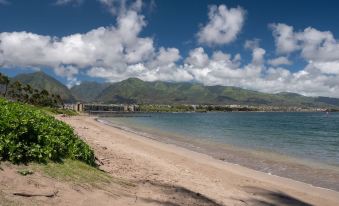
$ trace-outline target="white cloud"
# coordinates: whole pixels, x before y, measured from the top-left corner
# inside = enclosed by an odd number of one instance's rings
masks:
[[[275,39],[277,50],[280,53],[284,53],[288,54],[295,51],[301,51],[302,56],[307,60],[318,61],[330,61],[339,59],[339,44],[331,32],[327,31],[320,31],[311,27],[306,28],[305,31],[295,32],[292,26],[281,24],[272,24],[271,27],[273,30],[273,35]]]
[[[66,77],[67,81],[67,86],[70,88],[75,85],[81,84],[80,83],[76,76],[79,72],[78,68],[75,67],[71,65],[67,65],[67,66],[60,65],[60,66],[54,68],[54,70],[55,74],[62,77]]]
[[[287,65],[291,65],[292,63],[287,57],[282,56],[272,59],[268,60],[268,64],[272,65],[273,66]]]
[[[224,53],[220,51],[215,51],[212,56],[212,60],[217,61],[226,61],[231,59],[231,55],[226,53]]]
[[[339,60],[336,61],[324,62],[313,62],[309,64],[313,66],[313,67],[319,69],[322,73],[326,74],[330,74],[339,75]]]
[[[178,61],[181,57],[178,49],[176,48],[165,48],[161,47],[155,61],[156,65],[161,65],[159,66],[166,65],[167,65]]]
[[[277,52],[280,53],[290,53],[298,49],[297,40],[293,32],[293,27],[289,26],[285,24],[271,24],[270,27],[272,28],[273,32],[273,36],[274,36],[277,49]]]
[[[126,13],[126,11],[131,10],[137,11],[139,12],[142,8],[143,4],[142,0],[136,0],[132,1],[132,3],[128,0],[98,0],[101,4],[107,8],[112,15],[118,15],[124,13]]]
[[[332,33],[319,31],[313,28],[308,28],[300,32],[295,32],[292,27],[286,25],[280,27],[291,28],[287,40],[296,43],[293,48],[284,46],[276,50],[287,54],[292,52],[299,53],[308,63],[306,67],[294,72],[288,70],[282,66],[292,63],[284,55],[267,61],[265,57],[266,51],[259,46],[259,40],[247,41],[244,46],[252,52],[252,61],[248,63],[241,62],[241,54],[230,54],[223,51],[215,51],[209,54],[201,47],[193,48],[185,58],[181,56],[179,49],[175,48],[156,47],[151,37],[143,37],[139,34],[146,25],[144,18],[137,10],[128,9],[124,12],[118,14],[116,26],[97,28],[82,34],[78,33],[62,37],[56,37],[36,34],[28,32],[0,32],[0,64],[7,68],[27,67],[44,69],[49,68],[53,69],[56,75],[63,77],[68,80],[68,87],[79,83],[78,75],[87,75],[91,77],[99,77],[112,82],[120,81],[130,77],[136,77],[149,81],[161,80],[166,81],[196,81],[208,85],[221,85],[234,86],[266,92],[279,92],[284,91],[295,92],[307,95],[315,95],[339,97],[339,65],[338,44]],[[277,29],[275,35],[278,48],[286,38],[282,38]]]
[[[71,65],[79,69],[98,66],[109,67],[113,67],[122,70],[127,64],[138,63],[145,61],[154,56],[154,52],[153,39],[149,38],[142,38],[137,36],[145,24],[143,16],[138,15],[136,11],[130,10],[125,13],[120,15],[118,19],[117,27],[101,27],[90,31],[84,34],[75,34],[59,38],[35,34],[27,32],[6,32],[0,33],[0,50],[5,51],[1,54],[2,64],[6,67],[13,67],[17,66],[28,67],[46,67],[57,68],[61,65]]]
[[[192,65],[199,67],[203,67],[207,65],[209,61],[209,59],[208,55],[207,55],[202,47],[200,47],[195,49],[194,49],[189,52],[189,56],[186,58],[185,62]]]
[[[235,55],[232,60],[232,55],[218,51],[214,52],[211,58],[206,54],[202,48],[196,48],[191,51],[189,56],[185,60],[186,64],[184,64],[184,70],[187,70],[194,78],[194,79],[207,85],[220,85],[243,86],[248,86],[243,84],[244,82],[249,81],[256,78],[260,78],[262,67],[252,64],[252,63],[247,65],[242,68],[239,64],[239,54]]]
[[[6,32],[0,33],[0,50],[4,51],[0,55],[0,64],[8,68],[25,67],[36,68],[52,68],[56,75],[64,77],[68,80],[68,86],[79,83],[77,76],[79,73],[86,74],[93,77],[101,77],[109,81],[119,81],[131,77],[137,77],[147,80],[189,81],[194,78],[186,71],[174,64],[181,58],[178,48],[167,48],[161,47],[158,49],[154,47],[153,39],[148,37],[139,37],[139,33],[146,24],[144,20],[144,16],[139,14],[136,10],[131,9],[119,14],[116,26],[98,28],[83,34],[74,34],[60,38],[49,36],[40,35],[28,32]]]
[[[339,44],[335,38],[334,37],[332,33],[327,31],[323,32],[317,30],[309,27],[310,28],[306,28],[303,32],[297,32],[296,34],[296,38],[300,41],[300,45],[301,53],[304,58],[308,60],[317,61],[334,61],[339,59]]]
[[[245,16],[245,12],[241,7],[236,8],[232,8],[228,9],[225,5],[215,6],[215,5],[210,7],[209,14],[209,22],[204,26],[200,30],[197,35],[199,43],[210,45],[221,45],[229,43],[235,40],[238,34],[241,30],[244,22]]]
[[[264,56],[266,52],[264,49],[260,48],[254,48],[252,54],[252,64],[256,65],[260,65],[263,64],[264,60]]]
[[[304,69],[300,73],[296,73],[294,77],[300,80],[297,85],[301,87],[301,81],[305,81],[304,84],[309,85],[306,87],[302,87],[304,92],[308,91],[308,94],[319,94],[320,92],[331,96],[339,96],[336,92],[338,93],[339,81],[339,43],[330,31],[320,31],[314,28],[310,27],[307,28],[302,31],[294,31],[293,27],[283,24],[273,24],[272,26],[278,52],[282,52],[288,54],[292,52],[300,52],[301,57],[308,63]],[[286,49],[286,45],[290,45],[288,50]],[[338,83],[332,83],[336,81]]]
[[[252,50],[259,47],[260,41],[259,39],[254,39],[252,40],[246,40],[244,46],[245,49],[249,49]]]
[[[264,49],[259,47],[259,43],[260,41],[259,39],[255,39],[253,40],[249,40],[245,41],[244,47],[247,49],[253,50],[252,51],[252,64],[255,65],[260,65],[264,63],[264,56],[266,52]]]
[[[139,16],[133,11],[129,11],[118,19],[118,27],[101,27],[90,31],[84,34],[75,34],[59,38],[34,34],[33,33],[23,32],[1,33],[0,37],[2,41],[1,47],[4,51],[5,63],[9,66],[12,64],[20,65],[39,66],[49,66],[54,67],[60,64],[72,64],[78,67],[85,67],[100,64],[108,66],[116,62],[129,62],[140,61],[153,54],[153,40],[150,38],[140,38],[136,36],[144,25],[143,18]]]

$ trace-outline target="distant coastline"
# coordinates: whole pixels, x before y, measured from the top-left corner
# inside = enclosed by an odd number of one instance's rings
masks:
[[[339,112],[339,109],[334,108],[318,107],[290,107],[268,106],[260,106],[238,105],[206,105],[184,104],[179,105],[163,104],[113,104],[91,103],[77,103],[75,104],[65,104],[64,108],[75,110],[79,112],[85,112],[91,115],[95,115],[106,114],[112,113],[112,115],[124,115],[128,116],[132,114],[137,114],[150,113],[154,112],[157,113],[162,112],[166,113],[185,112],[195,112],[199,113],[212,112],[327,112]]]

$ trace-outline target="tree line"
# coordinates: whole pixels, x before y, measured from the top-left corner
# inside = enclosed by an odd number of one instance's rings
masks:
[[[16,81],[12,82],[9,78],[9,77],[1,73],[0,74],[0,94],[5,98],[13,101],[17,101],[34,105],[39,106],[55,107],[59,107],[64,105],[63,101],[60,95],[58,94],[51,94],[46,90],[45,89],[41,90],[35,89],[30,86],[31,85],[25,84],[20,83],[22,82]]]

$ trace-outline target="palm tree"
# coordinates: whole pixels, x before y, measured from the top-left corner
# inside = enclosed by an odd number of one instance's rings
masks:
[[[30,101],[31,101],[31,97],[33,93],[33,91],[32,87],[28,84],[23,87],[23,91],[25,92],[24,97],[24,102],[26,103]]]
[[[1,73],[0,74],[0,84],[4,85],[5,87],[4,91],[3,96],[6,97],[8,86],[10,82],[9,78]]]
[[[43,89],[40,93],[41,100],[40,104],[43,106],[50,106],[52,105],[51,100],[50,96],[49,98],[49,93],[48,91],[44,89],[44,91]]]
[[[28,84],[23,88],[25,92],[31,95],[33,92],[33,91],[32,87]]]
[[[49,96],[49,92],[47,90],[43,89],[40,93],[42,96],[47,96],[45,97]]]
[[[19,81],[15,81],[14,83],[9,86],[10,90],[9,92],[12,98],[13,98],[20,101],[23,94],[22,93],[22,85]]]
[[[59,104],[63,107],[64,107],[64,103],[60,95],[58,94],[57,93],[56,97],[58,104]]]

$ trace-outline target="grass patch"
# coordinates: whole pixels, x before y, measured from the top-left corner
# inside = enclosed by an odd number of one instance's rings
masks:
[[[76,111],[68,109],[55,108],[47,107],[38,107],[38,109],[40,109],[44,111],[49,114],[53,115],[58,114],[64,114],[70,116],[75,116],[79,114]]]
[[[122,186],[134,186],[134,185],[126,181],[116,178],[111,177],[110,175],[94,167],[92,167],[82,162],[75,160],[66,159],[63,163],[57,163],[51,162],[47,164],[34,164],[34,169],[42,172],[42,173],[59,181],[67,182],[71,182],[75,184],[88,184],[94,187],[102,188],[112,183],[118,184]]]
[[[67,159],[61,163],[57,163],[51,162],[45,165],[43,164],[37,165],[40,170],[45,174],[56,179],[61,181],[72,182],[81,184],[85,183],[90,184],[103,183],[103,184],[111,182],[111,177],[107,174],[105,172],[101,171],[94,167],[92,167],[82,162],[75,160],[71,160]]]

